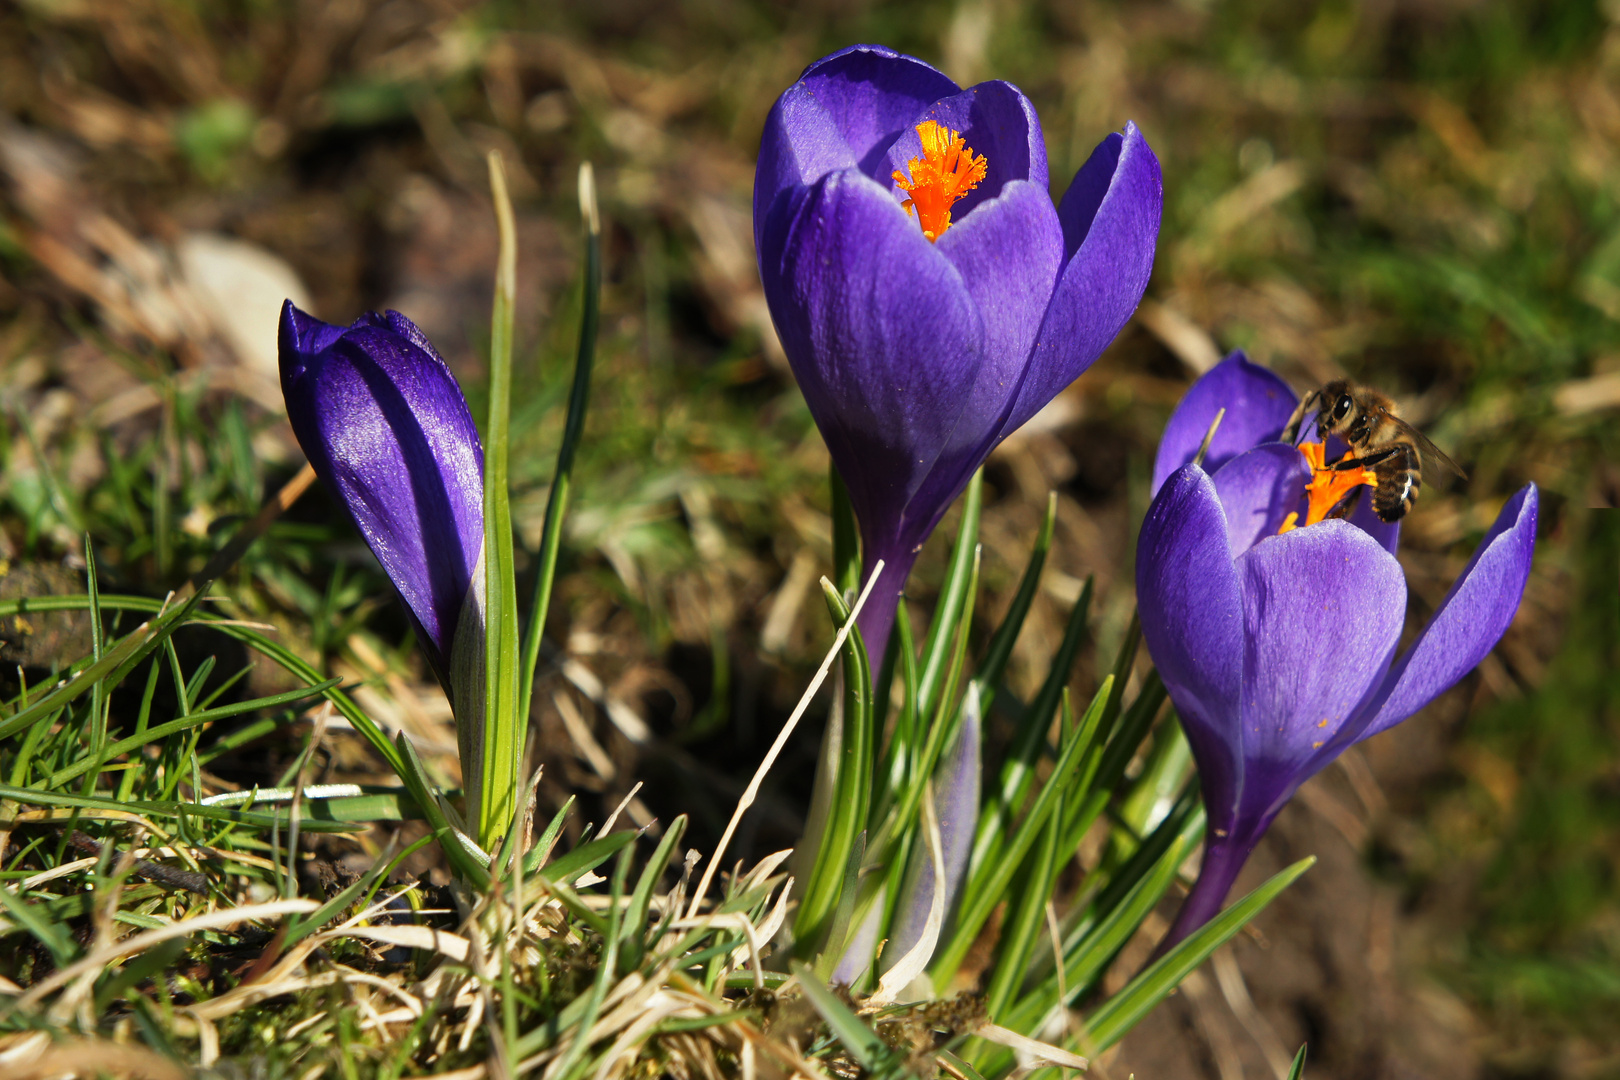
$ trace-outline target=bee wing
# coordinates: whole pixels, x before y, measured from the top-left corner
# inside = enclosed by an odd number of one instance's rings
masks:
[[[1386,414],[1387,419],[1391,422],[1404,434],[1415,442],[1425,460],[1438,465],[1462,479],[1467,479],[1467,475],[1461,467],[1418,430],[1398,417]]]

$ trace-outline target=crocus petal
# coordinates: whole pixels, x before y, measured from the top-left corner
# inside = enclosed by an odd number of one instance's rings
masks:
[[[1311,474],[1309,464],[1297,449],[1284,443],[1268,443],[1238,455],[1213,474],[1213,481],[1226,516],[1229,548],[1234,555],[1244,553],[1263,538],[1277,535],[1288,514],[1296,509]]]
[[[881,46],[857,45],[834,53],[809,66],[799,80],[782,95],[767,117],[756,175],[754,210],[756,248],[760,247],[767,222],[783,212],[779,202],[792,188],[810,185],[835,168],[858,167],[876,179],[889,147],[930,103],[959,92],[957,85],[928,64]]]
[[[1138,607],[1143,636],[1182,722],[1195,756],[1212,827],[1221,828],[1231,822],[1243,784],[1243,732],[1231,720],[1239,714],[1243,658],[1243,610],[1239,580],[1226,544],[1228,528],[1214,483],[1198,466],[1190,464],[1169,478],[1150,507],[1140,533],[1137,556]]]
[[[959,456],[965,446],[983,441],[983,432],[958,432],[958,424],[985,358],[985,332],[978,310],[954,265],[926,239],[885,188],[855,171],[832,173],[802,195],[771,262],[771,237],[762,253],[762,277],[779,334],[804,396],[846,483],[864,530],[879,519],[904,532],[905,508],[941,455]]]
[[[1378,517],[1372,506],[1371,492],[1364,490],[1355,509],[1347,520],[1370,536],[1392,555],[1398,552],[1401,522],[1386,523]]]
[[[890,146],[916,123],[920,114],[932,103],[959,93],[961,89],[945,75],[923,61],[881,45],[857,45],[840,50],[809,65],[799,80],[828,110],[865,174],[887,181],[888,177],[881,164]]]
[[[1240,719],[1247,770],[1243,798],[1243,818],[1268,819],[1310,772],[1305,765],[1355,718],[1369,689],[1379,683],[1393,656],[1404,621],[1406,588],[1400,565],[1369,536],[1343,520],[1330,520],[1261,541],[1236,561],[1241,576],[1244,626],[1243,692]]]
[[[300,312],[289,302],[284,306],[280,328],[281,382],[292,428],[316,473],[341,499],[405,603],[436,673],[446,680],[453,639],[483,546],[482,444],[464,398],[447,365],[413,324],[396,312],[366,316],[347,329],[331,327]]]
[[[1520,603],[1531,567],[1540,495],[1535,485],[1527,485],[1510,499],[1425,629],[1389,672],[1375,712],[1359,736],[1365,739],[1407,718],[1462,678],[1486,656],[1509,626]]]
[[[964,386],[961,412],[955,421],[957,438],[936,459],[907,510],[908,534],[927,535],[965,486],[973,472],[991,448],[1024,373],[1027,356],[1056,274],[1061,254],[1061,234],[1046,190],[1019,180],[1006,186],[1002,195],[946,231],[935,246],[958,270],[984,326],[984,358],[970,386]]]
[[[882,180],[891,179],[894,171],[909,175],[909,161],[923,156],[917,126],[927,119],[958,132],[967,148],[986,161],[986,177],[952,206],[952,229],[979,204],[1000,195],[1007,182],[1027,180],[1046,194],[1049,183],[1046,151],[1042,131],[1034,107],[1016,87],[1000,80],[981,83],[935,102],[918,115],[908,129],[901,132],[887,153]],[[897,202],[908,197],[896,186]]]
[[[1033,349],[1025,379],[999,435],[1003,438],[1018,428],[1090,366],[1130,319],[1144,292],[1151,273],[1162,208],[1162,179],[1157,159],[1134,124],[1127,124],[1123,136],[1108,136],[1077,176],[1058,211],[1067,241],[1083,236],[1060,275]],[[1100,201],[1094,201],[1104,175],[1109,178]]]
[[[1195,458],[1213,420],[1222,408],[1227,409],[1204,461],[1205,468],[1214,473],[1234,457],[1258,445],[1277,439],[1297,405],[1297,398],[1284,380],[1269,370],[1248,361],[1242,350],[1237,350],[1196,380],[1174,411],[1158,446],[1151,489],[1156,492],[1168,476]]]
[[[1001,195],[949,228],[934,246],[957,268],[985,323],[987,352],[998,371],[1001,398],[1004,402],[1015,389],[1059,271],[1062,257],[1062,237],[1057,216],[1044,186],[1013,180],[1003,190]]]

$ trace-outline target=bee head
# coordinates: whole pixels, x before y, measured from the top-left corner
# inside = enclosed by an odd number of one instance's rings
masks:
[[[1321,434],[1342,434],[1353,421],[1358,412],[1350,384],[1342,380],[1326,385],[1319,393],[1319,404],[1318,429]]]

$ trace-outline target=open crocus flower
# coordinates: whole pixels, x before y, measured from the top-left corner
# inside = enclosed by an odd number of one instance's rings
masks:
[[[755,240],[767,300],[783,346],[859,517],[866,565],[884,560],[883,577],[862,614],[861,629],[876,662],[884,651],[898,598],[918,549],[987,454],[1090,365],[1135,311],[1150,275],[1163,197],[1158,161],[1133,124],[1103,140],[1055,208],[1048,193],[1046,150],[1035,110],[1018,88],[997,80],[963,90],[928,64],[884,47],[854,46],[815,62],[779,99],[766,120],[754,191]]]
[[[1407,584],[1393,553],[1399,530],[1372,517],[1366,498],[1351,518],[1320,520],[1323,504],[1339,496],[1319,485],[1320,443],[1309,449],[1275,441],[1297,403],[1287,384],[1237,353],[1198,380],[1175,412],[1158,451],[1154,498],[1141,531],[1137,560],[1138,603],[1143,636],[1182,722],[1198,766],[1209,826],[1201,874],[1161,949],[1179,941],[1216,915],[1240,869],[1278,812],[1302,783],[1351,745],[1403,721],[1463,677],[1490,651],[1513,619],[1530,572],[1539,494],[1530,484],[1511,498],[1420,636],[1397,657],[1407,606]],[[1227,410],[1202,467],[1192,461],[1218,409]],[[1313,523],[1287,529],[1291,514]]]
[[[347,328],[329,325],[300,311],[289,301],[284,305],[279,331],[281,382],[288,413],[296,437],[321,481],[340,498],[401,597],[426,655],[462,721],[482,708],[483,596],[483,458],[480,440],[464,396],[445,362],[415,325],[398,312],[365,315]]]

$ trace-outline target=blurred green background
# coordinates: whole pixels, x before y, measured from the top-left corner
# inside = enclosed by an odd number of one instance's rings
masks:
[[[478,4],[429,0],[27,0],[0,7],[0,593],[82,589],[81,533],[95,538],[106,587],[161,595],[300,463],[277,403],[273,312],[287,294],[332,322],[395,306],[426,328],[466,383],[477,415],[495,240],[481,157],[503,153],[520,213],[520,344],[514,516],[532,546],[543,510],[578,310],[576,168],[595,162],[608,229],[603,345],[552,641],[601,684],[593,690],[554,665],[539,695],[546,800],[585,790],[612,806],[640,775],[645,813],[691,812],[712,835],[827,637],[811,586],[831,561],[823,450],[774,340],[754,267],[748,200],[763,115],[807,62],[845,44],[877,40],[931,61],[962,84],[1002,77],[1025,89],[1042,115],[1057,195],[1103,134],[1135,119],[1163,162],[1167,202],[1156,271],[1141,313],[1097,366],[991,460],[984,532],[990,617],[998,613],[1051,488],[1062,500],[1052,569],[1011,675],[1027,681],[1052,649],[1061,606],[1095,573],[1097,640],[1076,680],[1087,683],[1130,619],[1131,554],[1158,430],[1189,381],[1227,349],[1241,346],[1302,389],[1345,373],[1384,389],[1470,476],[1428,489],[1403,531],[1415,626],[1439,601],[1508,493],[1532,479],[1543,488],[1542,547],[1519,619],[1494,655],[1442,701],[1307,787],[1257,859],[1256,870],[1313,851],[1324,861],[1227,956],[1100,1066],[1107,1076],[1271,1076],[1279,1048],[1311,1040],[1313,1077],[1620,1077],[1620,584],[1620,483],[1620,4],[1456,0],[896,3],[608,0]],[[391,722],[444,740],[449,718],[365,549],[316,491],[239,567],[222,602],[356,681]],[[47,671],[85,647],[81,626],[6,627],[0,660]],[[755,849],[793,842],[806,793],[790,778],[768,797]],[[924,613],[942,555],[930,548],[912,593]],[[239,781],[281,759],[236,762]],[[649,727],[613,721],[608,697]],[[357,749],[332,770],[365,775]]]

